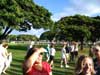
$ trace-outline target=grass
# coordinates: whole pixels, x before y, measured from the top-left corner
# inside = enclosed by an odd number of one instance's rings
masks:
[[[24,59],[24,57],[26,53],[27,49],[27,45],[23,44],[24,45],[20,44],[16,45],[15,44],[11,44],[9,47],[8,51],[11,52],[12,52],[13,56],[13,60],[9,69],[7,69],[7,75],[22,75],[22,63]],[[65,74],[70,75],[74,75],[75,61],[69,63],[70,67],[71,68],[60,68],[60,58],[61,58],[60,54],[60,50],[57,46],[57,52],[55,58],[55,62],[54,60],[55,65],[54,63],[53,75],[67,75]],[[88,53],[88,49],[87,48],[81,51],[79,51],[79,55],[82,54],[87,54]]]

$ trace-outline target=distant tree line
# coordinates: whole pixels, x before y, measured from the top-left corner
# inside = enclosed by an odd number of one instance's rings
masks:
[[[39,39],[34,35],[22,34],[20,35],[9,35],[6,40],[13,41],[35,41]]]

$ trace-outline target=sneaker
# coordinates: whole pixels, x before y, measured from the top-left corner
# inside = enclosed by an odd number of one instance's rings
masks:
[[[63,68],[65,66],[62,65],[59,67]]]
[[[64,66],[67,68],[69,68],[69,65]]]

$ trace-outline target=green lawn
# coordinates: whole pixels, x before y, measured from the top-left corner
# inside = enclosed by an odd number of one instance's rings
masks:
[[[22,75],[22,63],[24,59],[25,53],[26,55],[27,46],[26,45],[18,44],[20,45],[16,45],[12,44],[14,45],[10,45],[8,51],[12,52],[13,56],[13,60],[10,67],[7,71],[7,75]],[[55,58],[55,62],[54,60],[55,65],[54,63],[53,75],[74,75],[75,62],[76,61],[72,62],[69,63],[70,67],[71,68],[60,68],[60,51],[59,50],[61,49],[57,48],[57,52]],[[83,49],[85,50],[79,52],[79,54],[87,54],[88,50],[87,49]]]

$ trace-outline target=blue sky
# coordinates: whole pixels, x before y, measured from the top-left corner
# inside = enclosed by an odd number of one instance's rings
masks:
[[[52,14],[51,18],[52,18],[53,21],[58,21],[61,17],[73,15],[78,14],[90,16],[95,16],[100,15],[100,0],[34,0],[35,3],[39,5],[44,7],[49,10],[49,12],[53,13]],[[27,32],[21,32],[13,31],[12,34],[28,34],[37,35],[39,37],[40,36],[43,31],[44,33],[44,30],[43,29],[37,30],[31,29],[33,30],[31,30]]]

